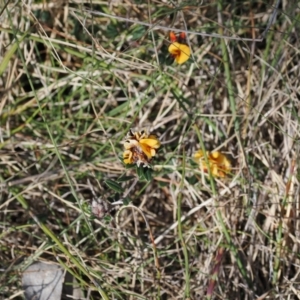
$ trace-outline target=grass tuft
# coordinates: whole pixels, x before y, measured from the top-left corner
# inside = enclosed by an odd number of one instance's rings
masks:
[[[0,256],[1,262],[0,299],[22,299],[21,274],[30,264],[38,260],[57,263],[75,277],[87,299],[277,299],[293,299],[298,297],[299,265],[299,138],[299,39],[298,35],[300,7],[295,1],[219,1],[209,3],[152,1],[91,1],[84,4],[79,1],[7,1],[0,9],[0,225]],[[159,138],[161,145],[147,167],[128,166],[123,163],[124,142],[130,128],[152,132]],[[232,168],[226,176],[214,178],[210,169],[201,171],[192,157],[197,150],[222,152],[231,162]],[[188,61],[178,66],[168,52],[170,31],[176,33],[185,32],[191,55]],[[209,166],[209,158],[204,154],[205,166]]]

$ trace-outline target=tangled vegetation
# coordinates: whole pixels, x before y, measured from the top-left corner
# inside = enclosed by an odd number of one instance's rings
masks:
[[[300,39],[300,5],[295,1],[189,1],[140,1],[136,0],[88,1],[8,1],[0,5],[0,96],[0,261],[0,299],[23,299],[22,275],[28,266],[37,261],[56,263],[74,277],[86,299],[299,299],[299,291],[299,169]]]

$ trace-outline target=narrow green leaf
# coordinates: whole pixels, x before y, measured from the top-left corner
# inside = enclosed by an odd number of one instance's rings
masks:
[[[0,76],[3,74],[6,69],[8,65],[10,60],[14,54],[17,50],[20,44],[24,39],[27,35],[27,33],[25,33],[22,37],[14,42],[7,51],[4,56],[3,59],[0,64]]]
[[[117,192],[123,193],[123,189],[119,183],[110,179],[109,179],[105,181],[105,183],[108,187]]]
[[[132,40],[137,40],[144,36],[146,32],[146,30],[145,26],[137,25],[133,27],[129,34],[133,35],[132,36]]]

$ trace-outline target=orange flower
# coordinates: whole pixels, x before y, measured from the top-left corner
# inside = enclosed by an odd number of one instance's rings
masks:
[[[123,160],[125,164],[137,164],[139,167],[141,163],[145,166],[148,166],[152,158],[156,155],[156,150],[160,147],[160,143],[158,139],[155,135],[149,135],[144,131],[138,132],[134,132],[130,131],[127,136],[124,146],[125,150],[123,154]]]
[[[202,150],[198,150],[194,155],[194,159],[199,165],[200,169],[207,173],[209,168],[213,177],[223,177],[230,172],[232,167],[230,162],[225,155],[218,151],[214,152],[206,152],[207,159],[208,161],[208,165],[206,162],[204,154]]]
[[[191,51],[189,47],[186,43],[186,37],[185,33],[181,32],[179,36],[178,39],[174,33],[175,32],[170,32],[170,39],[172,43],[170,45],[168,49],[169,52],[173,57],[178,64],[181,64],[185,62],[189,59],[191,52]]]

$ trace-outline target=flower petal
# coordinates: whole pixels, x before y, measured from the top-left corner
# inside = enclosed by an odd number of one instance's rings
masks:
[[[151,138],[151,135],[150,137],[146,139],[142,139],[138,142],[141,144],[145,144],[153,148],[158,149],[160,146],[160,142],[155,138]]]
[[[177,42],[175,42],[171,44],[170,45],[168,49],[168,50],[174,58],[177,63],[180,64],[184,63],[185,62],[189,59],[191,52],[191,51],[188,45],[184,44],[181,44]]]
[[[152,158],[156,153],[156,149],[160,148],[160,142],[156,135],[149,135],[146,131],[134,132],[131,129],[127,136],[127,138],[124,143],[125,152],[123,154],[123,160],[125,164],[136,164],[138,165],[143,164],[144,166],[148,166]]]
[[[141,148],[143,152],[149,159],[153,157],[154,156],[156,152],[155,153],[155,149],[152,148],[146,144],[140,144]]]
[[[142,150],[147,156],[148,158],[152,158],[156,154],[156,150],[154,149],[158,149],[160,147],[160,143],[158,139],[155,136],[151,136],[150,134],[149,138],[143,139],[140,140],[139,143]]]
[[[195,160],[196,159],[200,158],[204,156],[203,153],[203,151],[202,150],[198,150],[194,155]]]
[[[169,35],[171,42],[176,42],[177,38],[174,32],[171,31]]]
[[[225,175],[231,171],[231,164],[227,157],[221,153],[222,152],[216,151],[211,153],[207,151],[206,154],[208,162],[208,166],[204,158],[204,154],[202,150],[198,150],[194,155],[194,160],[199,164],[199,168],[203,170],[204,172],[208,172],[208,167],[213,177],[225,177]]]
[[[123,156],[123,160],[125,164],[132,164],[133,162],[133,154],[130,150],[126,150],[125,152],[124,150]]]

